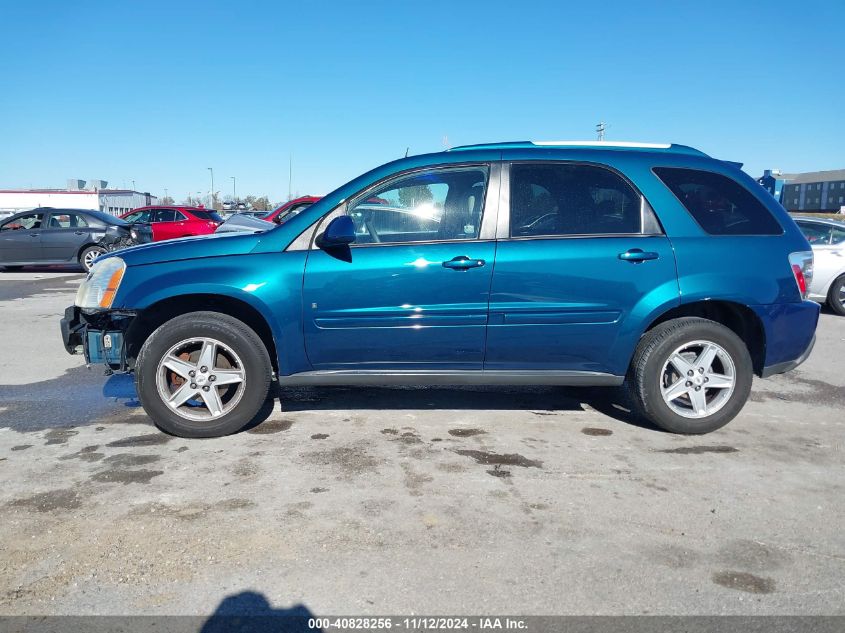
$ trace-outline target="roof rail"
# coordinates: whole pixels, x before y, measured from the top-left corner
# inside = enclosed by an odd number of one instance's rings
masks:
[[[513,149],[539,147],[558,148],[583,148],[588,149],[597,148],[632,150],[650,150],[664,151],[668,153],[677,153],[706,156],[702,151],[687,146],[675,144],[616,141],[603,141],[565,140],[563,141],[525,141],[490,143],[460,146],[452,148],[448,151],[458,151],[482,149]]]

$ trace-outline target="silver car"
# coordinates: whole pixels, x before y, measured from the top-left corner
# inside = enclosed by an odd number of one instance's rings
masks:
[[[798,217],[795,221],[811,245],[814,255],[814,271],[809,292],[809,298],[820,303],[826,303],[837,314],[845,316],[845,221],[818,218]]]

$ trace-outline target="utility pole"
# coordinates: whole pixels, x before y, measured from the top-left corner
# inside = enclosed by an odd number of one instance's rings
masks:
[[[135,184],[135,180],[130,181],[132,182],[132,187],[133,191],[134,191],[136,187]]]
[[[236,189],[236,177],[233,176],[229,178],[231,178],[233,182],[233,201],[237,202]]]
[[[168,198],[168,189],[166,188],[164,188],[165,196],[165,198]]]
[[[211,167],[206,168],[210,171],[211,179],[210,203],[210,207],[214,210],[214,185],[213,168]]]
[[[604,141],[605,137],[606,125],[603,121],[596,125],[597,141]]]

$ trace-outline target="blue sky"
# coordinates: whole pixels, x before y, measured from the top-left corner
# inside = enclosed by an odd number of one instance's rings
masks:
[[[0,187],[63,187],[67,178],[99,178],[162,195],[165,188],[177,199],[209,189],[209,165],[221,195],[232,193],[230,176],[237,176],[238,193],[287,197],[289,155],[293,154],[293,190],[301,194],[326,192],[368,169],[404,154],[443,150],[445,136],[450,145],[506,140],[592,139],[597,121],[609,122],[608,140],[671,141],[695,146],[719,158],[742,161],[753,176],[767,167],[796,171],[845,168],[845,50],[841,39],[845,2],[654,2],[476,1],[234,2],[41,2],[4,2],[0,12]]]

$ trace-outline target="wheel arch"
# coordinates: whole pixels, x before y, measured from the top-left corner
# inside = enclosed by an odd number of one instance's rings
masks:
[[[766,337],[765,330],[762,320],[750,307],[736,302],[721,300],[702,300],[679,305],[664,312],[652,320],[643,334],[653,329],[660,324],[673,319],[684,317],[699,317],[719,323],[730,329],[742,339],[749,351],[755,374],[761,375],[765,364],[766,350]]]
[[[155,329],[176,316],[192,312],[205,311],[226,314],[241,321],[254,330],[265,346],[275,372],[279,372],[277,342],[270,324],[258,308],[245,301],[232,296],[208,293],[190,293],[170,296],[160,299],[140,310],[126,332],[126,357],[129,365],[133,366],[143,344]]]

